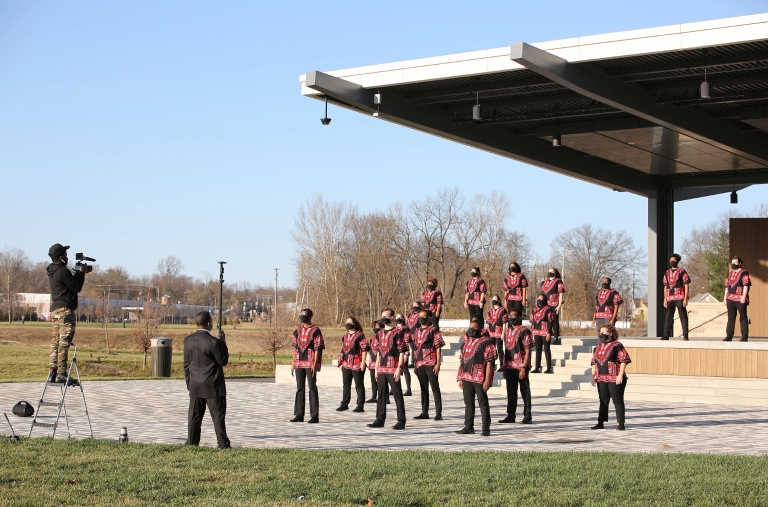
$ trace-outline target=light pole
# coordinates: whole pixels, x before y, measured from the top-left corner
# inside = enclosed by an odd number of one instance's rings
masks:
[[[278,273],[279,269],[275,267],[275,280],[274,299],[274,303],[273,320],[276,321],[277,317],[277,303],[278,299],[277,295]]]

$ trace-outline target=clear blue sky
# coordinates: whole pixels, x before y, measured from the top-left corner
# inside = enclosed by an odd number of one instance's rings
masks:
[[[269,284],[277,267],[282,269],[281,285],[294,283],[290,231],[295,209],[318,190],[328,199],[354,201],[362,210],[383,209],[394,200],[411,201],[430,187],[459,186],[468,194],[500,189],[511,195],[549,195],[563,204],[558,214],[515,210],[514,223],[530,237],[536,250],[546,257],[553,236],[588,221],[609,229],[626,229],[644,247],[646,240],[646,200],[614,192],[332,107],[333,125],[321,128],[322,104],[300,96],[298,76],[309,70],[327,70],[504,46],[514,41],[532,42],[757,13],[768,9],[764,1],[671,1],[425,2],[195,2],[189,1],[73,2],[24,0],[0,2],[0,170],[2,185],[0,245],[23,248],[34,260],[45,260],[49,245],[60,241],[97,258],[103,267],[122,265],[135,274],[152,274],[159,259],[172,254],[181,258],[191,276],[217,272],[216,260],[228,260],[227,279]],[[676,212],[678,239],[690,226],[706,223],[731,206],[726,195],[678,204]],[[748,211],[765,196],[765,187],[741,191],[739,208]],[[617,213],[603,213],[609,203]]]

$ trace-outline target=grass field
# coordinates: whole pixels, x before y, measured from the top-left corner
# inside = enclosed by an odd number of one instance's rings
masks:
[[[189,448],[179,445],[122,444],[92,441],[33,439],[15,443],[0,441],[0,504],[17,507],[70,505],[114,507],[148,505],[211,506],[293,505],[456,506],[633,506],[662,505],[679,506],[768,506],[768,462],[767,458],[710,455],[589,453],[473,453],[354,451],[322,451]]]
[[[143,355],[131,337],[131,329],[118,326],[109,329],[110,353],[107,354],[105,331],[100,325],[78,324],[74,342],[78,346],[81,374],[87,379],[121,379],[150,378],[151,373],[149,353],[147,360],[147,368],[143,368]],[[0,323],[0,377],[0,382],[41,381],[46,377],[49,358],[50,323],[35,323],[23,324]],[[227,377],[241,376],[274,377],[272,356],[264,354],[260,341],[266,332],[266,326],[247,324],[234,329],[226,328],[227,342],[230,353],[230,364],[224,369]],[[194,326],[169,325],[161,327],[158,335],[173,338],[172,378],[183,378],[183,338],[196,330]],[[327,350],[323,360],[328,363],[337,357],[343,329],[328,328],[324,330]],[[290,364],[291,348],[280,352],[277,358],[278,364]]]

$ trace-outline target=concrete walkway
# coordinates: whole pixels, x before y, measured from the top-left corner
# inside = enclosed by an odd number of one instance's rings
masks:
[[[597,400],[533,397],[533,425],[497,424],[497,420],[505,416],[506,398],[495,395],[490,400],[492,415],[491,437],[480,437],[479,410],[474,423],[478,434],[465,436],[453,434],[463,423],[463,402],[460,393],[445,393],[443,421],[415,421],[411,418],[420,412],[419,395],[406,398],[407,425],[404,431],[390,430],[395,421],[395,404],[389,405],[387,426],[381,430],[366,427],[375,417],[375,405],[367,404],[365,413],[335,412],[342,394],[340,388],[320,387],[320,424],[291,423],[295,390],[292,386],[258,382],[229,382],[227,426],[233,446],[261,448],[292,447],[311,449],[368,449],[391,450],[409,449],[452,450],[556,451],[685,452],[757,455],[768,453],[768,409],[654,402],[632,402],[627,404],[627,432],[616,431],[613,418],[604,431],[593,431],[588,428],[597,421]],[[84,387],[96,439],[117,440],[121,426],[126,426],[131,441],[181,444],[186,439],[188,395],[182,380],[144,380],[140,381],[103,381],[85,382]],[[43,383],[0,384],[0,407],[8,414],[17,433],[27,434],[30,420],[11,416],[11,406],[22,399],[36,405]],[[87,430],[78,391],[72,389],[68,404],[73,438],[85,438]],[[202,439],[208,447],[216,444],[210,419],[207,415],[203,423]],[[57,436],[67,437],[63,423]],[[44,429],[36,429],[33,435],[44,436]],[[10,433],[2,417],[3,433]]]

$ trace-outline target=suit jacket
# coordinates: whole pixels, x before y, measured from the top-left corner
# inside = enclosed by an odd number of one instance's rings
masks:
[[[226,390],[223,367],[228,363],[228,349],[225,342],[218,339],[205,330],[200,330],[184,338],[184,369],[186,384],[189,391],[190,398],[216,398],[226,396]]]

